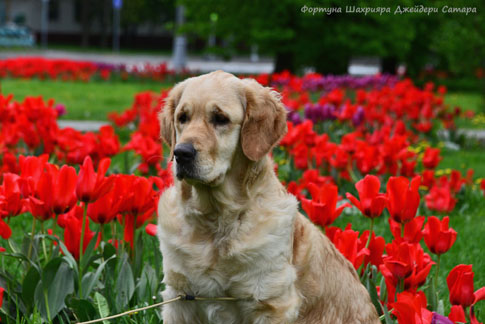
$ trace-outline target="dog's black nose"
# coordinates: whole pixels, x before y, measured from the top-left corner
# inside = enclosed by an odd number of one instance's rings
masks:
[[[195,157],[197,152],[194,147],[191,143],[181,143],[176,145],[174,152],[174,154],[178,163],[185,163],[193,161]]]

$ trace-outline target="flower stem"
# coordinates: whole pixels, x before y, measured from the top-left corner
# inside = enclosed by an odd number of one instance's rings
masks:
[[[32,252],[33,243],[35,230],[36,220],[35,216],[34,218],[33,216],[32,229],[31,234],[31,238],[29,247],[27,257],[29,259],[31,258]]]
[[[53,219],[53,221],[52,236],[56,237],[55,236],[55,233],[57,225],[57,216],[59,215],[56,215],[56,218]],[[53,248],[54,246],[53,241],[50,247],[50,250],[49,255],[52,256]]]
[[[434,286],[436,294],[438,294],[437,288],[438,286],[438,280],[440,263],[440,259],[441,255],[439,253],[437,256],[436,271],[434,283]]]
[[[105,236],[105,224],[100,224],[100,229],[101,241],[103,241]]]
[[[84,238],[86,227],[87,208],[87,202],[84,207],[82,224],[82,228],[80,240],[79,255],[79,262],[81,263],[83,255],[83,250]]]
[[[115,248],[116,254],[118,255],[117,239],[116,234],[116,225],[114,221],[112,222],[111,223],[111,228],[112,244]]]
[[[48,299],[47,289],[44,289],[44,297],[46,310],[47,314],[47,318],[49,323],[53,323],[52,322],[49,306]]]
[[[45,260],[45,264],[47,264],[48,260],[47,250],[46,247],[45,243],[45,239],[43,236],[42,241],[42,246],[44,254]],[[41,232],[44,236],[45,232],[44,225],[44,221],[42,221],[41,224]]]
[[[134,216],[133,227],[133,236],[132,249],[131,247],[132,253],[133,261],[135,261],[136,240],[136,230],[137,216],[139,215],[135,214]]]
[[[371,218],[370,229],[369,236],[365,247],[368,248],[370,244],[372,236],[374,224],[374,218]]]
[[[86,227],[87,207],[87,203],[85,203],[83,215],[82,226],[81,237],[80,237],[79,258],[79,267],[78,271],[79,275],[78,279],[79,283],[79,295],[81,299],[82,297],[82,273],[83,275],[82,266],[83,250],[84,238]]]

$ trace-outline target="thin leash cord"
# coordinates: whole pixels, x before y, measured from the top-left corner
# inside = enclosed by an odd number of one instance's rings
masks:
[[[106,317],[88,321],[83,322],[79,322],[76,324],[87,324],[96,323],[117,318],[121,317],[135,313],[153,308],[159,307],[165,304],[168,304],[179,300],[188,301],[230,301],[235,301],[239,298],[231,297],[200,297],[188,295],[180,295],[176,297],[163,302],[158,303],[151,305],[131,310],[121,313]]]

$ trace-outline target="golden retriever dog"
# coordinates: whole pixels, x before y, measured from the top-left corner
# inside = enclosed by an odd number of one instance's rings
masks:
[[[205,297],[235,297],[237,301],[191,301],[181,300],[164,305],[162,312],[164,324],[229,323],[327,323],[332,324],[379,323],[377,312],[350,262],[346,260],[320,230],[298,212],[298,203],[294,196],[287,193],[275,174],[272,160],[268,154],[287,131],[285,107],[281,104],[278,93],[249,79],[242,80],[228,73],[219,71],[188,79],[178,84],[171,90],[160,117],[162,138],[171,147],[175,184],[164,192],[159,201],[158,233],[163,257],[164,282],[166,286],[162,296],[165,300],[184,294]]]

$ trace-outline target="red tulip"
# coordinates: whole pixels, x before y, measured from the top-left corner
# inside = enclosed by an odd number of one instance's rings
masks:
[[[334,222],[336,218],[340,215],[344,208],[352,206],[350,204],[346,203],[337,208],[338,194],[337,186],[330,184],[325,184],[319,187],[313,183],[309,183],[308,187],[313,199],[309,200],[304,198],[302,200],[302,208],[304,209],[311,221],[323,227],[328,226]]]
[[[460,305],[453,305],[448,316],[449,319],[455,323],[466,323],[467,320],[466,319],[465,313],[463,307]]]
[[[452,170],[449,179],[449,185],[452,192],[455,193],[459,192],[463,186],[467,183],[467,178],[462,177],[462,175],[460,171],[456,170]],[[445,182],[448,182],[448,178],[447,181]]]
[[[408,179],[404,177],[390,177],[387,184],[388,203],[387,207],[392,218],[396,221],[403,224],[411,220],[416,216],[416,212],[419,205],[420,197],[419,193],[420,177],[416,176],[412,180],[410,184]]]
[[[34,185],[33,189],[30,194],[32,195],[28,198],[29,206],[29,210],[33,216],[42,221],[48,220],[54,216],[53,209],[53,201],[54,197],[52,192],[54,184],[54,181],[51,172],[50,172],[54,166],[46,164],[46,168],[41,174],[38,180]]]
[[[421,181],[422,185],[428,187],[426,188],[430,188],[434,185],[435,181],[435,178],[434,171],[432,170],[424,170],[422,173],[422,179]]]
[[[424,284],[434,262],[433,262],[428,254],[426,254],[418,243],[413,244],[405,242],[398,242],[394,241],[387,245],[386,248],[387,255],[383,257],[383,264],[381,264],[379,268],[385,279],[388,292],[389,301],[393,300],[397,285],[400,284],[403,279],[404,281],[404,289],[414,291],[420,286]]]
[[[148,165],[154,165],[160,163],[162,158],[162,147],[159,141],[156,140],[149,136],[145,135],[141,131],[137,131],[133,133],[132,132],[130,141],[124,146],[123,150],[132,150],[141,156],[144,163]]]
[[[21,213],[23,204],[22,204],[20,188],[18,182],[19,176],[15,174],[9,173],[5,173],[3,176],[3,183],[0,187],[0,197],[4,196],[3,197],[4,208],[3,206],[4,215],[1,217],[11,217],[16,216]],[[1,209],[0,212],[1,215]]]
[[[474,274],[472,270],[472,265],[468,265],[460,264],[452,269],[449,274],[447,278],[447,282],[450,294],[449,297],[451,305],[460,305],[465,308],[473,304],[475,299],[474,292],[474,284],[473,280]]]
[[[427,303],[425,294],[421,291],[415,294],[405,291],[397,294],[397,301],[391,304],[391,306],[393,309],[392,313],[396,316],[399,324],[430,324],[433,316],[432,312],[426,309]]]
[[[113,189],[94,202],[88,205],[87,214],[90,219],[94,222],[100,224],[106,224],[112,221],[116,216],[119,211],[119,207],[124,197],[117,195],[117,191]]]
[[[68,212],[75,204],[77,200],[75,195],[76,181],[77,179],[76,170],[72,167],[65,165],[63,165],[59,171],[56,167],[53,171],[54,180],[51,194],[53,195],[53,211],[57,214],[62,214]]]
[[[424,167],[428,169],[434,169],[438,165],[441,160],[440,154],[440,150],[441,149],[428,147],[425,151],[424,154],[422,161]]]
[[[432,253],[440,255],[448,251],[454,243],[456,239],[457,232],[451,228],[449,228],[449,216],[444,217],[441,222],[438,218],[434,216],[430,216],[424,228],[423,235],[424,233],[424,240],[428,248]]]
[[[470,308],[470,320],[471,324],[480,324],[476,318],[474,312],[474,305],[478,302],[484,300],[485,300],[485,287],[483,287],[474,292],[474,297],[475,299],[471,307]]]
[[[79,200],[85,202],[94,202],[109,191],[113,184],[113,178],[105,178],[105,174],[111,162],[109,158],[102,159],[99,164],[98,170],[97,174],[94,170],[91,158],[88,155],[84,160],[83,166],[81,166],[76,186],[76,195]]]
[[[24,198],[30,197],[29,196],[34,193],[35,187],[44,171],[45,166],[49,157],[47,154],[45,154],[38,157],[34,156],[26,156],[28,157],[20,156],[19,158],[19,162],[21,170],[20,179],[18,180],[21,193]]]
[[[385,239],[380,236],[376,236],[373,231],[371,239],[368,245],[369,255],[365,255],[363,263],[366,265],[370,263],[378,267],[383,261],[382,257],[385,247]],[[359,250],[363,249],[367,244],[368,239],[369,235],[369,230],[364,231],[359,239],[360,243],[359,244]]]
[[[403,225],[395,221],[391,218],[389,218],[389,222],[391,231],[395,239],[395,241],[399,243],[403,241],[410,243],[420,243],[422,236],[422,230],[425,219],[425,216],[418,216],[410,221]],[[402,226],[404,226],[404,235],[402,238]]]
[[[426,207],[430,210],[434,210],[436,211],[449,213],[453,210],[457,201],[453,196],[450,187],[448,183],[444,184],[441,180],[440,182],[434,185],[426,196],[425,195]]]
[[[2,307],[3,303],[4,288],[2,287],[0,287],[0,308]]]
[[[9,239],[12,233],[12,232],[8,224],[4,222],[2,218],[0,218],[0,236],[5,239]]]
[[[362,213],[365,217],[372,218],[379,217],[383,210],[387,201],[386,195],[379,193],[380,185],[379,178],[373,175],[366,175],[363,179],[357,182],[355,186],[359,194],[360,201],[351,194],[347,192],[346,196]]]
[[[152,218],[156,209],[156,203],[158,199],[158,193],[153,190],[153,182],[143,177],[120,175],[117,177],[115,189],[120,191],[123,198],[119,208],[118,220],[124,227],[124,238],[133,248],[134,233],[135,229],[140,227],[148,220]]]
[[[82,233],[83,217],[84,212],[83,208],[79,206],[75,206],[69,213],[65,214],[59,216],[58,221],[59,225],[64,228],[64,242],[68,251],[72,254],[75,259],[79,259],[80,245],[80,241]],[[83,251],[85,251],[91,240],[95,234],[89,227],[89,220],[90,219],[86,218],[85,230],[83,242]]]
[[[361,244],[358,238],[359,232],[352,230],[349,224],[343,232],[340,228],[332,227],[327,235],[327,236],[332,242],[335,246],[353,265],[355,269],[359,269],[363,262],[365,257],[370,255],[369,249],[365,248],[365,244]]]
[[[147,224],[145,228],[147,234],[151,236],[156,236],[157,232],[157,225],[153,224]]]

